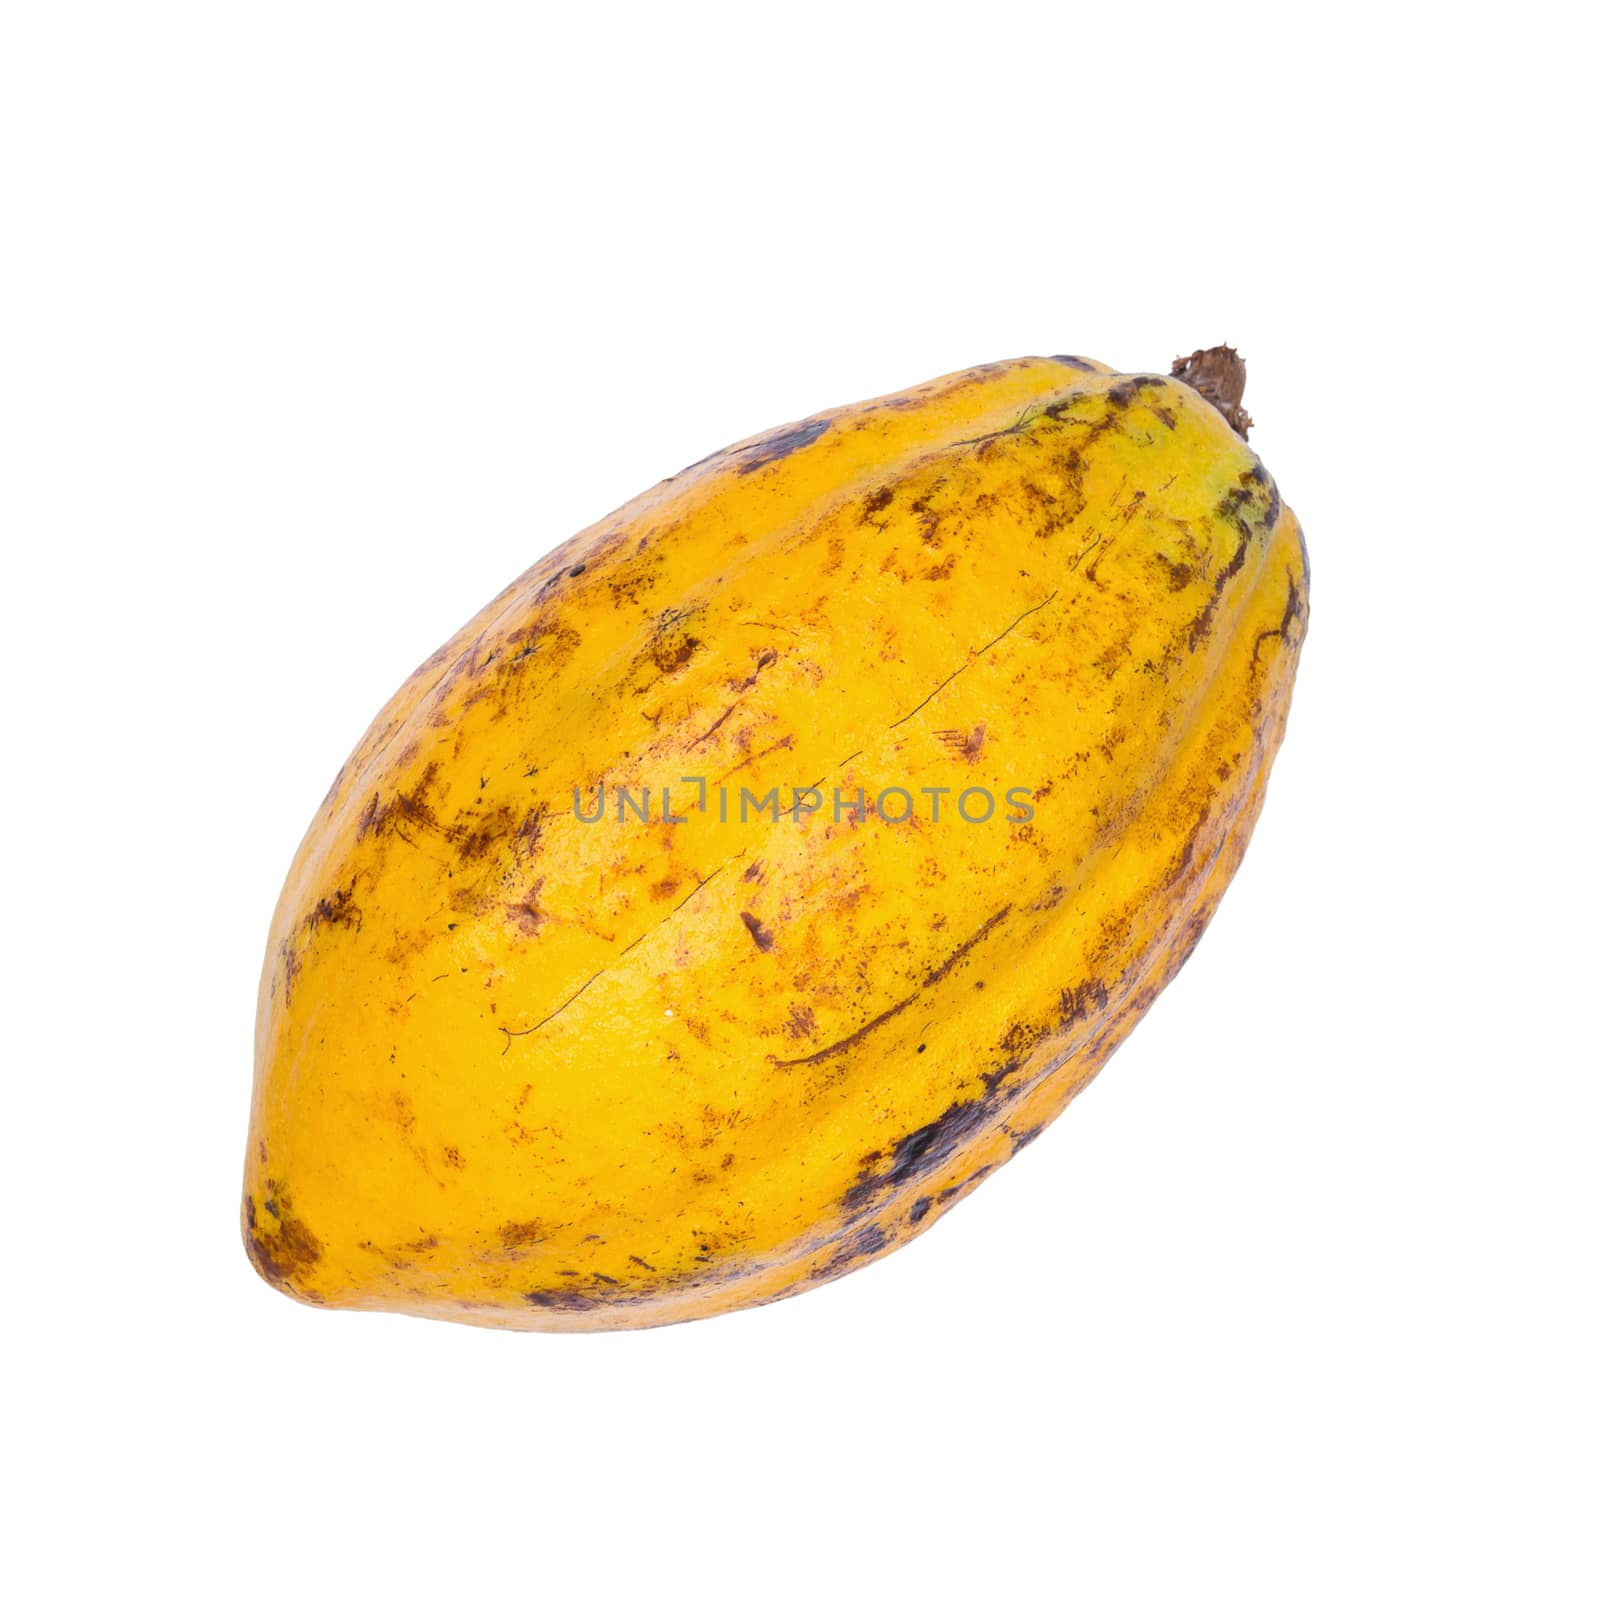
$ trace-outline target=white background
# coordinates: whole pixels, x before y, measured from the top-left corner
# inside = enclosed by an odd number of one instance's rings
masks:
[[[873,6],[85,5],[10,4],[0,25],[0,510],[6,569],[5,1259],[13,1532],[0,1551],[22,1593],[325,1594],[1066,1594],[1092,1596],[1594,1595],[1597,1497],[1594,870],[1595,363],[1592,117],[1578,7]],[[664,1332],[561,1338],[308,1310],[268,1291],[247,1266],[236,1224],[258,963],[281,875],[335,768],[395,684],[492,593],[553,544],[682,464],[760,428],[996,357],[1070,350],[1138,371],[1226,338],[1248,356],[1255,444],[1307,525],[1313,622],[1288,736],[1253,850],[1197,955],[1093,1089],[1039,1142],[910,1250],[797,1301]]]

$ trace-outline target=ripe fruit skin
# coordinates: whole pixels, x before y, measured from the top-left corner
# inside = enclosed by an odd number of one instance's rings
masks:
[[[924,1230],[1027,1142],[1090,1080],[1188,956],[1243,855],[1283,728],[1307,616],[1307,567],[1300,527],[1252,450],[1184,383],[1063,356],[994,363],[756,437],[687,468],[543,558],[421,666],[383,709],[335,781],[294,860],[272,926],[260,992],[243,1214],[246,1247],[263,1277],[301,1300],[518,1328],[595,1329],[664,1324],[771,1301],[856,1269]],[[887,788],[949,790],[938,823],[923,800],[908,822],[833,810],[830,793]],[[965,823],[949,807],[967,789],[1032,790],[1032,820]],[[738,795],[817,784],[826,800],[815,815],[738,817]],[[615,818],[616,786],[653,794],[649,823]],[[607,817],[585,824],[572,804],[605,784]]]

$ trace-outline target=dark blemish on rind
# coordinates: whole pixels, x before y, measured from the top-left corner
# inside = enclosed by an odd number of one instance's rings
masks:
[[[1010,1077],[1020,1070],[1023,1061],[1015,1058],[1006,1062],[999,1068],[991,1072],[981,1074],[981,1080],[985,1086],[986,1093],[993,1094]]]
[[[980,722],[971,730],[949,729],[936,731],[935,736],[955,754],[959,755],[969,764],[975,763],[982,750],[987,730],[985,723]]]
[[[1214,583],[1214,589],[1219,592],[1225,584],[1238,574],[1244,563],[1249,543],[1249,537],[1247,532],[1227,564],[1221,569]]]
[[[1195,575],[1194,568],[1188,564],[1174,561],[1163,553],[1157,552],[1155,558],[1164,571],[1171,590],[1178,591],[1188,586],[1193,580]]]
[[[854,1260],[880,1252],[889,1242],[889,1237],[878,1225],[871,1225],[850,1236],[841,1250],[834,1259],[839,1262]]]
[[[881,513],[891,504],[895,496],[895,488],[891,486],[884,486],[870,494],[862,503],[862,520]]]
[[[459,860],[471,861],[487,854],[491,847],[511,833],[515,814],[510,806],[502,806],[483,818],[478,825],[463,835],[459,828],[452,831],[458,836],[457,849]]]
[[[1091,426],[1085,438],[1090,441],[1119,426],[1119,414],[1127,410],[1143,393],[1166,386],[1164,380],[1148,375],[1142,375],[1123,380],[1105,391],[1106,413],[1098,422]],[[1073,408],[1084,397],[1074,396],[1047,409],[1047,414],[1059,421],[1062,415]]]
[[[1059,1012],[1064,1025],[1091,1013],[1105,1011],[1109,998],[1107,988],[1103,981],[1095,979],[1073,987],[1060,990]]]
[[[935,1171],[958,1152],[969,1139],[982,1130],[995,1117],[995,1106],[985,1099],[955,1102],[936,1119],[900,1139],[893,1147],[890,1166],[885,1173],[863,1172],[845,1196],[845,1205],[857,1208],[882,1188],[897,1187]]]
[[[932,1205],[931,1199],[927,1197],[922,1197],[915,1202],[909,1211],[909,1220],[912,1225],[920,1223],[930,1210]]]
[[[644,1269],[653,1273],[658,1270],[650,1263],[637,1255],[630,1255],[628,1259],[630,1263],[634,1264]]]
[[[882,1157],[876,1150],[862,1160],[857,1180],[845,1194],[843,1204],[854,1210],[869,1202],[877,1192],[932,1173],[956,1155],[969,1140],[986,1129],[999,1114],[999,1108],[1022,1093],[1024,1084],[1006,1082],[1022,1067],[1022,1061],[1015,1058],[993,1073],[984,1074],[985,1092],[980,1099],[954,1102],[940,1117],[900,1139],[892,1149],[889,1169],[879,1173],[874,1166]],[[1105,986],[1097,982],[1061,992],[1062,1015],[1069,1017],[1106,1004]],[[945,1190],[937,1198],[941,1201],[982,1179],[992,1168],[986,1165],[961,1183]]]
[[[758,859],[751,862],[742,875],[742,879],[747,882],[754,881],[760,877],[762,866],[762,860]]]
[[[361,914],[359,908],[353,904],[351,888],[344,888],[335,892],[332,898],[320,898],[306,920],[306,928],[311,931],[324,924],[352,927],[359,931],[361,924]]]
[[[700,640],[692,636],[684,636],[674,641],[659,641],[651,648],[651,658],[658,670],[664,674],[672,674],[682,669],[703,646]]]
[[[734,453],[739,457],[738,471],[742,475],[748,475],[763,466],[779,460],[812,443],[829,429],[831,422],[825,418],[816,418],[770,435]]]
[[[1256,637],[1252,652],[1252,665],[1258,664],[1261,646],[1267,639],[1276,637],[1286,645],[1289,641],[1289,630],[1293,622],[1302,612],[1302,604],[1299,590],[1292,575],[1288,577],[1288,593],[1282,618],[1278,627],[1263,632]]]
[[[1234,554],[1215,578],[1211,595],[1191,626],[1188,644],[1191,653],[1209,637],[1216,610],[1224,587],[1242,569],[1252,537],[1248,524],[1241,519],[1234,523],[1240,530],[1239,542]],[[1230,495],[1243,492],[1231,490]]]
[[[598,1303],[595,1299],[578,1291],[562,1290],[548,1291],[532,1291],[525,1294],[524,1298],[527,1303],[538,1308],[572,1312],[588,1311]]]
[[[516,926],[524,936],[536,937],[546,919],[537,899],[545,881],[542,877],[533,885],[523,900],[504,904],[503,909],[506,920]]]
[[[1013,1129],[1007,1130],[1013,1146],[1013,1153],[1025,1148],[1035,1140],[1043,1131],[1043,1124],[1022,1130]]]
[[[750,911],[740,911],[741,920],[758,948],[764,953],[773,949],[774,937]]]
[[[810,1006],[792,1003],[789,1015],[784,1024],[784,1032],[787,1037],[797,1040],[814,1036],[816,1030],[814,1012]]]
[[[244,1241],[250,1260],[262,1277],[275,1285],[293,1284],[294,1280],[314,1267],[321,1258],[322,1252],[320,1243],[307,1227],[294,1216],[288,1200],[280,1193],[270,1203],[277,1226],[274,1231],[262,1232],[259,1227],[253,1199],[247,1195],[244,1204]]]
[[[1270,534],[1276,528],[1282,509],[1281,495],[1275,482],[1269,478],[1267,482],[1267,500],[1265,512],[1265,533]]]
[[[405,836],[399,824],[406,823],[425,829],[440,830],[440,824],[424,797],[439,770],[439,762],[430,762],[409,792],[396,793],[387,802],[381,803],[378,791],[374,791],[357,824],[357,840],[391,826]]]
[[[1245,507],[1253,502],[1253,494],[1248,487],[1239,487],[1229,491],[1218,504],[1217,513],[1222,519],[1241,529],[1247,524],[1242,514]]]
[[[1070,414],[1088,403],[1093,395],[1094,391],[1084,390],[1070,393],[1062,399],[1051,404],[1044,409],[1044,415],[1054,421],[1060,422],[1066,420]]]
[[[889,1237],[878,1225],[874,1224],[860,1229],[848,1236],[839,1249],[827,1262],[812,1270],[811,1277],[817,1280],[825,1280],[843,1274],[853,1263],[882,1251],[890,1242]]]
[[[579,563],[568,569],[568,576],[576,577],[586,571],[586,563]]]
[[[542,1223],[538,1221],[507,1223],[502,1227],[500,1237],[505,1248],[517,1248],[541,1243],[547,1236]]]
[[[1071,355],[1058,354],[1051,357],[1052,360],[1075,370],[1093,374],[1098,370],[1092,363]]]
[[[1001,1047],[1013,1060],[1008,1063],[1007,1071],[1014,1070],[1017,1058],[1024,1056],[1049,1032],[1047,1024],[1030,1024],[1019,1020],[1009,1027],[1001,1042]],[[988,1074],[986,1080],[991,1076],[997,1081],[1005,1074]]]

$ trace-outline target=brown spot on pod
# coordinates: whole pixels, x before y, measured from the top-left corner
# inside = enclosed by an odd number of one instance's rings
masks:
[[[264,1279],[278,1286],[289,1285],[316,1265],[322,1254],[321,1243],[294,1213],[289,1198],[269,1180],[264,1205],[276,1224],[269,1229],[260,1223],[253,1198],[248,1196],[244,1200],[244,1240],[247,1253],[256,1270]]]
[[[543,1223],[537,1220],[520,1222],[509,1222],[503,1225],[500,1231],[500,1235],[503,1246],[508,1249],[517,1249],[541,1243],[548,1235]]]
[[[593,1308],[597,1303],[593,1297],[574,1290],[536,1290],[525,1293],[524,1298],[529,1305],[539,1308],[569,1312],[582,1312]]]
[[[690,635],[684,635],[676,637],[658,640],[652,647],[650,653],[653,663],[662,674],[669,675],[682,670],[699,650],[703,649],[702,641]]]

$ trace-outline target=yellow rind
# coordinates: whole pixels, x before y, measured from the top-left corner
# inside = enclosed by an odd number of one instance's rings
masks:
[[[298,852],[276,914],[262,981],[245,1198],[246,1245],[268,1280],[306,1300],[522,1328],[634,1327],[684,1320],[785,1296],[870,1261],[919,1233],[1047,1123],[1100,1067],[1192,948],[1242,855],[1281,733],[1307,612],[1300,529],[1256,457],[1205,401],[1171,380],[1031,357],[977,369],[758,437],[697,464],[551,553],[495,600],[403,686],[347,762]],[[763,795],[771,786],[1033,789],[1029,824],[832,819],[723,821],[694,811],[685,774]],[[571,804],[599,784],[672,789],[682,825],[578,821]]]

